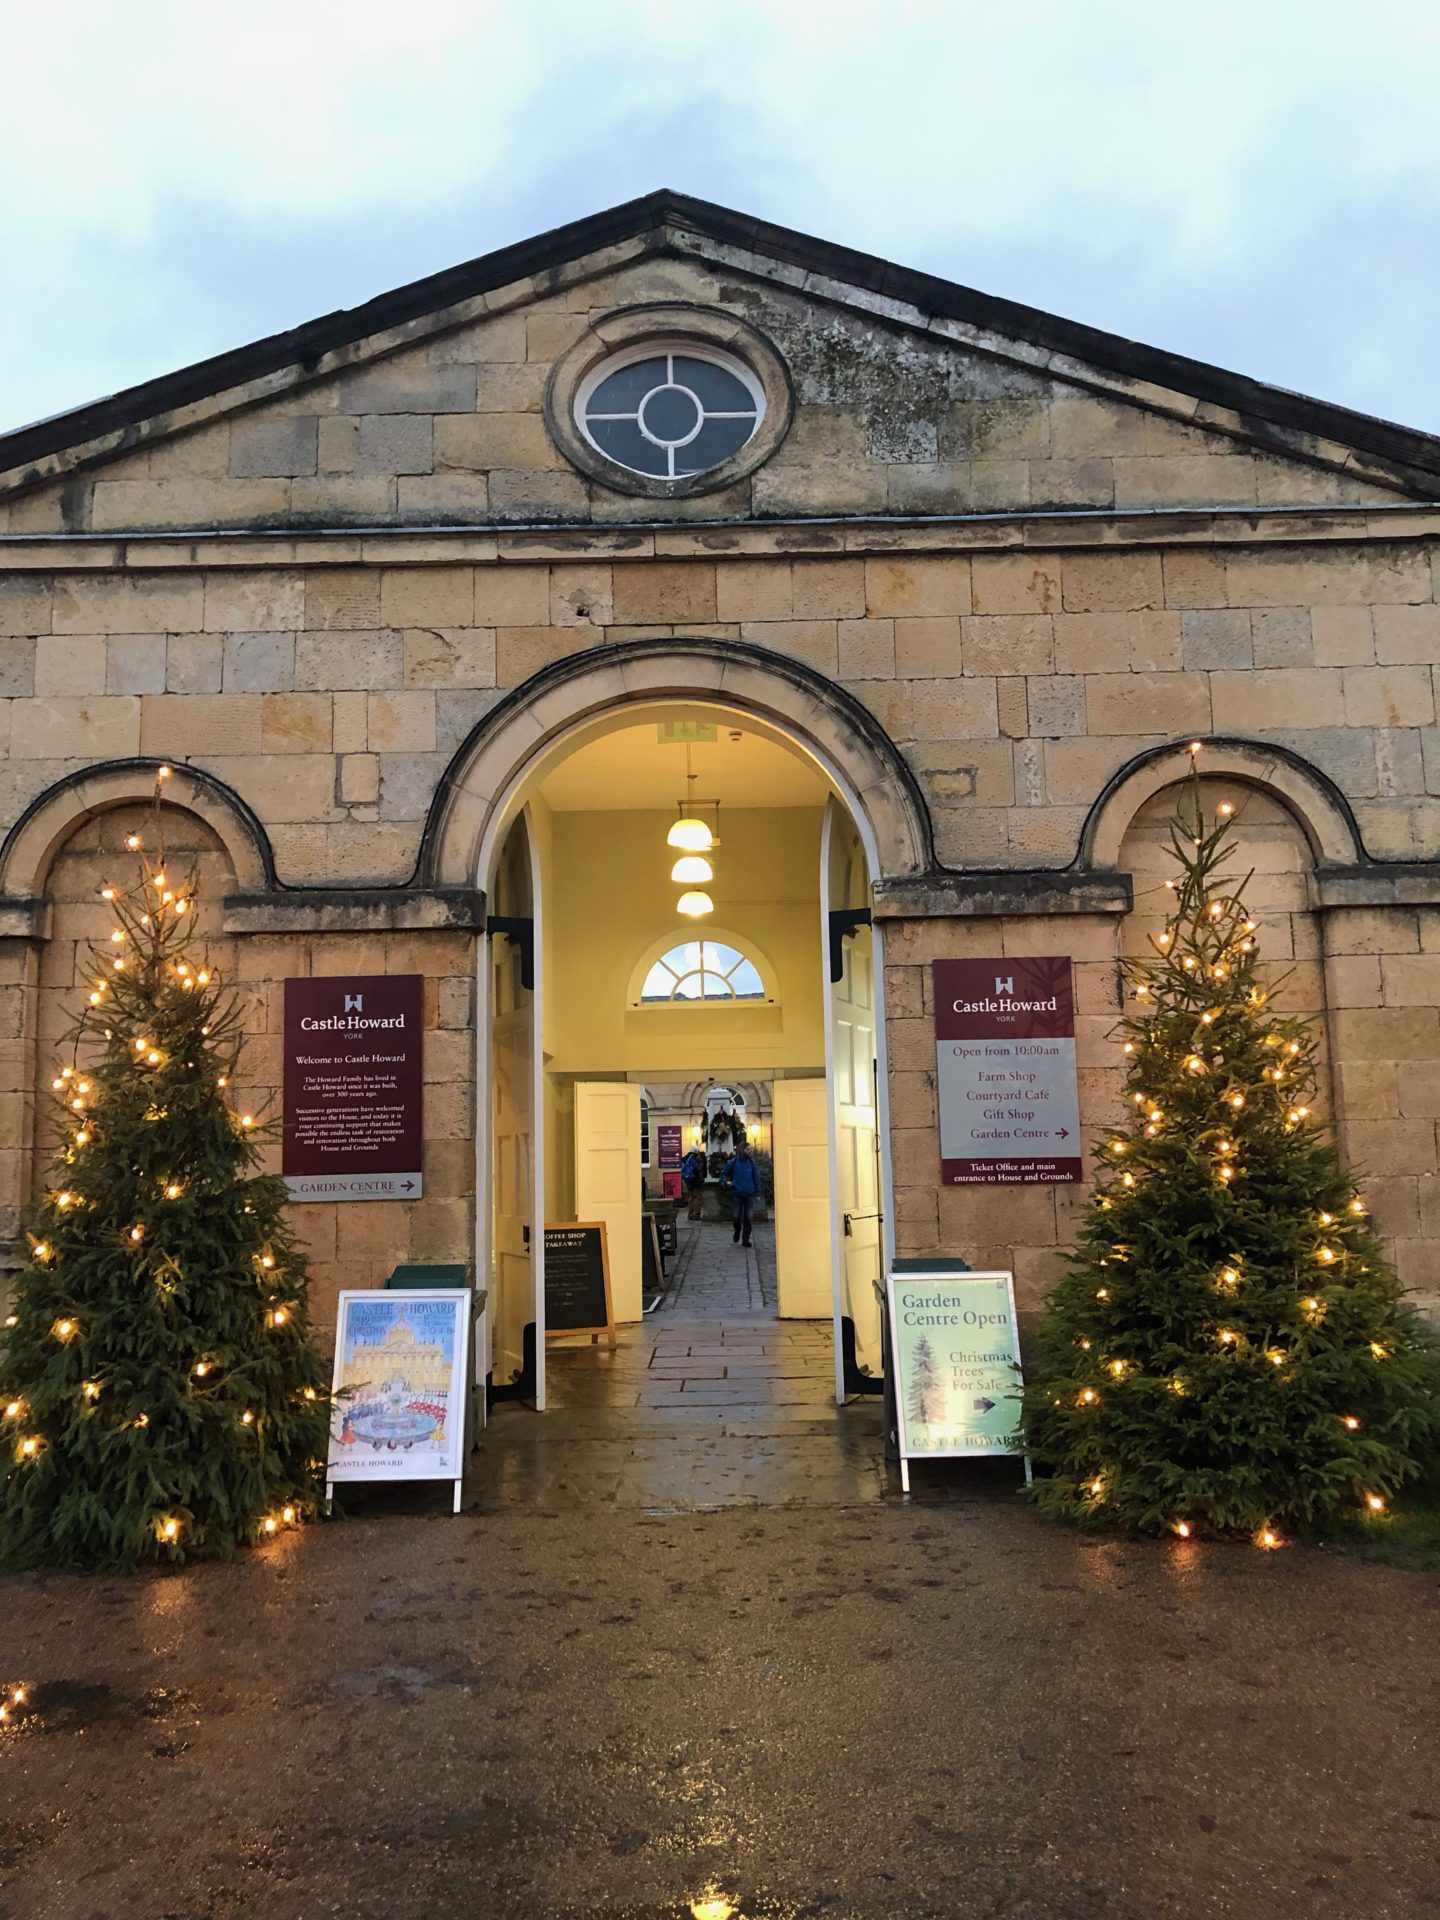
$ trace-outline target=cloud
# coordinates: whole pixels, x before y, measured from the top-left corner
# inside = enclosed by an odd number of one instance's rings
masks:
[[[1421,0],[1380,0],[1363,12],[1337,0],[1165,9],[1118,0],[1073,4],[733,0],[690,10],[639,0],[534,0],[526,8],[432,0],[423,7],[260,1],[225,10],[157,0],[82,0],[11,22],[7,147],[25,158],[24,187],[0,204],[0,422],[15,425],[300,321],[665,183],[1040,307],[1360,408],[1440,430],[1440,387],[1427,323],[1439,296],[1440,145],[1428,135],[1440,16]]]

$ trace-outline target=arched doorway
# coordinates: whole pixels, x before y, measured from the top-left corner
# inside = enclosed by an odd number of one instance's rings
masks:
[[[517,1323],[516,1284],[525,1285],[535,1359],[526,1394],[545,1405],[544,1221],[606,1219],[618,1318],[636,1322],[645,1308],[628,1240],[642,1185],[640,1087],[703,1077],[717,1084],[760,1077],[773,1085],[774,1223],[780,1317],[823,1322],[832,1332],[834,1398],[842,1400],[880,1375],[880,1313],[873,1292],[891,1246],[880,936],[869,907],[883,855],[911,870],[925,859],[928,826],[893,748],[877,750],[874,726],[850,734],[805,690],[816,735],[726,690],[719,698],[627,687],[608,662],[605,700],[581,676],[532,688],[457,771],[438,843],[468,837],[490,908],[490,952],[479,976],[477,1271],[494,1285],[493,1325]],[[705,776],[734,753],[726,793],[716,795],[724,830],[715,905],[725,969],[750,985],[740,1037],[699,987],[665,1018],[632,984],[663,956],[663,914],[710,968],[705,927],[688,927],[655,900],[667,890],[663,822],[696,787],[659,743],[715,747]],[[528,941],[532,982],[528,1002],[505,1003],[494,948]],[[501,1238],[516,1242],[511,1169],[530,1166],[527,1263],[501,1258]],[[528,1157],[510,1139],[518,1104],[509,1095],[528,1063],[532,1134]],[[736,874],[780,874],[783,901],[737,896]],[[531,912],[515,915],[513,877],[530,866]],[[496,1351],[497,1371],[514,1366],[514,1335]],[[483,763],[497,784],[484,794],[474,769]],[[800,986],[795,957],[803,945],[807,984]],[[632,836],[643,829],[652,837],[632,854]],[[783,685],[795,694],[795,671],[787,662]],[[670,647],[693,665],[692,647]],[[528,1009],[529,1036],[515,1030]],[[837,740],[852,766],[836,763]]]

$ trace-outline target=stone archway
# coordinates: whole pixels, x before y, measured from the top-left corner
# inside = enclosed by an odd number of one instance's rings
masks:
[[[924,798],[906,761],[872,714],[837,684],[792,660],[741,643],[700,638],[646,640],[572,655],[542,670],[496,705],[458,751],[438,791],[426,827],[419,874],[424,883],[444,887],[483,884],[482,860],[499,822],[546,754],[587,722],[625,708],[664,700],[725,706],[796,744],[813,758],[846,800],[865,840],[874,882],[920,876],[934,866],[932,827]]]

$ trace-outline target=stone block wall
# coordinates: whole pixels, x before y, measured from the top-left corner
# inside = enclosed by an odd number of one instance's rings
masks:
[[[138,549],[125,570],[11,572],[0,580],[0,815],[11,820],[40,790],[92,760],[163,754],[200,764],[236,790],[264,820],[285,882],[400,884],[411,871],[435,787],[470,732],[504,694],[555,660],[652,636],[737,638],[834,678],[872,712],[907,757],[929,803],[940,861],[958,868],[1059,868],[1074,859],[1084,819],[1108,779],[1134,755],[1184,733],[1239,735],[1288,747],[1333,780],[1350,802],[1370,854],[1393,861],[1440,857],[1440,729],[1436,723],[1440,561],[1423,540],[1048,552],[857,552],[835,531],[812,553],[761,552],[695,553],[699,535],[633,534],[583,558],[538,557],[531,539],[490,548],[477,564],[456,537],[401,565],[353,541],[353,562],[257,566],[254,543],[203,568],[200,548]]]

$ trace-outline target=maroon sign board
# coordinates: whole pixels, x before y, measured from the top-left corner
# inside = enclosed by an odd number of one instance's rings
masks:
[[[680,1167],[684,1156],[682,1144],[683,1130],[680,1125],[660,1125],[658,1129],[659,1165],[662,1169]]]
[[[423,977],[406,975],[291,978],[284,982],[284,1048],[282,1170],[292,1201],[415,1199],[422,1195]]]
[[[1078,1183],[1083,1172],[1080,1149],[1072,965],[1068,956],[935,961],[934,982],[942,1177],[946,1184],[1024,1185]]]

